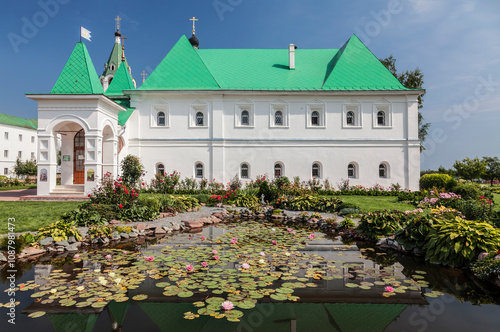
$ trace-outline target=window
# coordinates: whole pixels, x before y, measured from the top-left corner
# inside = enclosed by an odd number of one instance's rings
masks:
[[[157,171],[156,173],[162,176],[164,176],[165,172],[165,168],[163,164],[162,165],[161,163],[157,165]]]
[[[4,157],[7,158],[8,158],[8,150],[4,150]]]
[[[353,111],[348,111],[346,114],[346,121],[347,125],[354,126],[355,124],[355,116]]]
[[[115,65],[113,64],[111,64],[111,70],[114,71],[115,69]],[[111,80],[108,82],[111,83]]]
[[[195,174],[196,178],[201,178],[205,177],[203,175],[203,164],[199,163],[198,162],[195,166]]]
[[[23,135],[21,134],[19,134],[19,141],[22,141],[23,137]]]
[[[314,126],[319,126],[320,124],[320,116],[318,111],[313,111],[311,114],[311,125]]]
[[[4,139],[7,140],[9,139],[9,134],[10,133],[6,132],[4,134]]]
[[[158,112],[157,115],[157,125],[160,126],[165,126],[165,113],[163,112]]]
[[[279,110],[275,112],[274,120],[274,124],[277,126],[283,126],[283,115],[282,111]]]
[[[22,157],[22,151],[18,151],[18,158],[21,159]]]
[[[250,116],[248,111],[247,110],[243,110],[241,113],[241,125],[243,125],[248,126],[250,123]]]
[[[242,164],[241,167],[241,178],[246,179],[250,178],[249,177],[249,168],[248,164]]]
[[[379,165],[379,177],[382,178],[386,178],[388,177],[387,166],[387,165],[383,163]]]
[[[8,168],[4,168],[4,175],[8,175]]]
[[[348,165],[348,178],[356,178],[356,166],[352,163]]]
[[[280,163],[276,163],[274,166],[274,174],[275,178],[277,178],[283,175],[283,167]]]
[[[31,136],[31,143],[34,143],[35,141],[35,137],[33,136]]]
[[[204,116],[203,112],[197,112],[196,115],[196,126],[204,126]]]
[[[33,152],[31,152],[31,159],[34,160],[35,158],[35,153]]]
[[[316,163],[315,162],[312,166],[312,175],[313,179],[320,178],[320,165]]]
[[[377,114],[377,124],[380,126],[384,126],[386,125],[385,112],[383,111],[379,111]]]

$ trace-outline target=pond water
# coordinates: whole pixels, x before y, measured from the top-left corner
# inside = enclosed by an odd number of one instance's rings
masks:
[[[24,286],[14,294],[17,302],[15,325],[9,324],[6,307],[1,309],[0,331],[274,331],[500,331],[500,292],[498,288],[478,280],[462,270],[443,268],[427,264],[420,259],[385,253],[365,243],[345,243],[338,237],[327,237],[317,233],[261,225],[252,222],[239,225],[209,227],[197,234],[180,234],[147,244],[139,245],[131,243],[118,247],[80,253],[76,260],[72,255],[46,259],[35,264],[19,264],[16,284]],[[8,286],[6,267],[2,272],[0,302],[5,304],[10,298],[4,291]],[[223,310],[224,301],[229,301],[235,308]],[[27,315],[43,315],[32,319]]]

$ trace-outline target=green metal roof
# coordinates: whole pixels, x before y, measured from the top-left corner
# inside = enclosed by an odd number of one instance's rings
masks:
[[[78,42],[75,47],[58,79],[50,93],[53,94],[103,94],[104,92],[99,80],[95,69],[86,47],[84,43]]]
[[[125,62],[122,62],[119,67],[109,86],[105,92],[105,95],[109,96],[118,95],[123,95],[123,90],[131,90],[135,89],[134,84],[130,75],[128,69]]]
[[[373,90],[407,90],[380,62],[354,34],[341,49],[296,49],[295,54],[295,70],[288,69],[288,49],[194,49],[186,37],[182,36],[160,64],[138,90],[258,90],[281,91],[325,91],[352,90],[356,91]]]
[[[14,126],[32,129],[36,129],[38,128],[37,119],[26,119],[14,116],[1,113],[0,114],[0,124],[4,124]]]
[[[110,74],[115,75],[118,69],[122,62],[122,53],[123,55],[122,45],[119,43],[115,43],[109,57],[107,62],[105,63],[105,67],[101,77],[105,77]],[[125,63],[127,70],[129,67],[127,60],[125,55]],[[111,69],[111,66],[112,62],[115,65],[115,69]]]
[[[113,101],[127,109],[126,111],[119,111],[118,116],[118,123],[121,127],[122,126],[126,123],[134,111],[135,109],[134,107],[130,107],[130,101],[129,97],[124,99],[113,99]]]

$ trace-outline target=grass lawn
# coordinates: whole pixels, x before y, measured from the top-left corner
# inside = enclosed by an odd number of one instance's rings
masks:
[[[25,201],[4,201],[0,203],[0,214],[1,218],[0,227],[0,234],[4,234],[8,233],[7,227],[8,223],[8,218],[15,218],[15,232],[35,231],[42,227],[54,222],[58,220],[61,215],[74,209],[83,202],[47,202]]]
[[[416,209],[416,207],[412,205],[401,202],[398,202],[398,198],[394,196],[370,196],[348,195],[342,195],[336,197],[347,203],[351,203],[359,206],[362,212],[369,212],[381,210],[397,210],[401,211],[412,210]]]
[[[21,189],[30,189],[37,188],[37,185],[20,185],[18,186],[4,187],[0,187],[0,191],[20,190]]]
[[[493,201],[495,204],[495,208],[493,209],[498,210],[500,211],[500,194],[493,194]]]

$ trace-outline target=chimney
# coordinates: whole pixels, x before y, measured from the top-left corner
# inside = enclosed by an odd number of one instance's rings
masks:
[[[295,48],[296,48],[294,44],[292,44],[294,43],[290,44],[288,49],[289,53],[289,68],[290,70],[294,70],[295,68]]]

